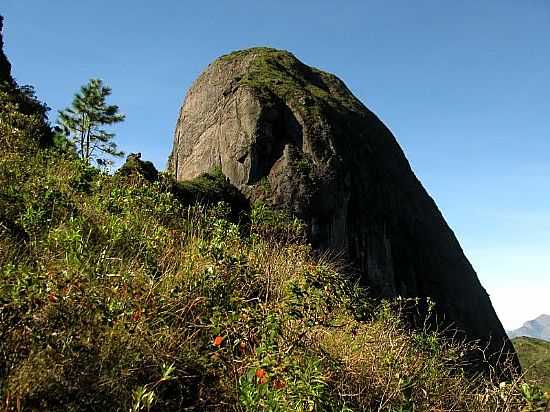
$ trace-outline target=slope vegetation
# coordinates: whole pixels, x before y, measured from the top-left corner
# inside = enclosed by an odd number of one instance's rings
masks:
[[[528,398],[517,381],[500,385],[488,377],[464,375],[463,367],[471,348],[445,339],[433,331],[409,329],[405,320],[415,313],[416,301],[373,301],[331,256],[316,256],[304,241],[303,225],[296,219],[256,203],[248,212],[219,171],[180,185],[164,174],[143,174],[146,165],[135,159],[112,177],[82,163],[65,144],[45,145],[42,134],[47,126],[43,109],[34,114],[20,112],[17,102],[21,91],[5,86],[0,91],[0,210],[0,391],[6,410],[282,410],[506,410],[543,404],[543,395],[526,383],[531,392]]]
[[[550,342],[530,337],[516,337],[512,341],[517,351],[523,368],[529,379],[540,382],[543,390],[550,391]]]

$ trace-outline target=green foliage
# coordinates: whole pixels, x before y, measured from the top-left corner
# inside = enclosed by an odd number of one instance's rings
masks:
[[[125,163],[117,172],[117,174],[128,177],[134,175],[140,175],[147,180],[151,182],[157,181],[159,177],[159,173],[151,161],[144,161],[140,160],[141,154],[138,154],[130,154],[127,158]]]
[[[283,210],[277,210],[272,208],[260,201],[253,203],[250,213],[251,226],[253,232],[265,238],[267,237],[278,242],[305,242],[306,238],[306,227],[303,222],[288,212]]]
[[[32,153],[38,147],[45,133],[46,125],[44,119],[47,108],[39,104],[35,99],[31,89],[15,89],[5,86],[0,86],[0,114],[2,121],[0,124],[0,143],[7,153],[0,159],[4,162],[14,160],[12,156],[16,154],[23,154],[22,151]],[[35,102],[35,112],[29,107],[22,108],[27,100]]]
[[[312,172],[312,165],[311,160],[306,157],[301,158],[296,164],[296,167],[298,171],[302,174],[307,176],[308,175]]]
[[[105,86],[101,79],[91,79],[86,85],[82,86],[79,93],[75,94],[71,107],[59,112],[58,122],[64,132],[75,145],[79,156],[88,164],[94,159],[102,166],[110,164],[109,158],[99,157],[105,155],[113,157],[120,157],[124,153],[118,150],[117,146],[113,141],[115,134],[100,128],[103,126],[116,124],[124,120],[125,116],[119,113],[119,108],[115,105],[106,104],[106,98],[111,95],[111,88]]]
[[[1,136],[9,149],[0,153],[0,394],[6,410],[234,410],[265,411],[443,410],[538,410],[546,399],[535,386],[520,379],[501,385],[483,376],[466,376],[462,367],[471,347],[449,340],[429,330],[410,330],[404,320],[403,301],[379,302],[369,297],[365,289],[327,257],[319,257],[306,242],[304,225],[288,213],[257,204],[250,210],[219,201],[240,200],[219,170],[179,184],[163,174],[149,180],[138,170],[110,176],[56,147],[40,148],[34,128],[36,118],[8,105],[0,109]]]
[[[517,337],[512,340],[521,362],[527,376],[534,381],[538,381],[541,385],[542,389],[550,393],[550,342],[538,339],[527,337]]]
[[[208,205],[215,205],[221,202],[226,203],[230,210],[230,219],[236,220],[242,217],[241,213],[249,208],[249,204],[246,198],[232,185],[228,181],[219,168],[215,168],[209,172],[201,175],[192,180],[176,182],[169,174],[162,174],[159,179],[165,187],[171,192],[180,203],[188,206],[197,203]]]

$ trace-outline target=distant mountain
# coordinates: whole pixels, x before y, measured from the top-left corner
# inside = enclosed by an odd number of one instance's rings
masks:
[[[521,365],[526,373],[526,377],[540,384],[544,391],[550,391],[550,342],[528,337],[515,337],[512,341],[520,359]]]
[[[524,323],[522,327],[508,332],[509,337],[512,338],[522,336],[530,337],[545,340],[550,342],[550,315],[543,314],[533,320]]]

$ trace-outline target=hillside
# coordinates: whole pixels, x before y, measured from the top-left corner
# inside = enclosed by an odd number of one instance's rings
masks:
[[[0,83],[0,321],[0,398],[6,411],[65,411],[88,410],[123,411],[352,411],[375,410],[407,411],[426,410],[543,410],[547,401],[536,387],[523,380],[502,382],[493,374],[470,374],[465,372],[479,347],[452,340],[429,328],[413,328],[410,319],[419,316],[421,304],[433,309],[433,301],[374,298],[337,256],[315,252],[307,242],[303,222],[286,212],[274,210],[260,202],[248,204],[218,168],[181,183],[133,155],[113,176],[83,162],[68,143],[49,129],[46,107],[35,99],[32,89]]]
[[[508,334],[511,338],[518,337],[530,337],[543,340],[550,341],[550,315],[543,314],[538,317],[537,318],[527,322],[521,327],[517,329],[508,332]]]
[[[544,391],[550,391],[550,342],[545,341],[529,337],[515,337],[512,341],[517,351],[523,368],[530,379],[539,381]]]

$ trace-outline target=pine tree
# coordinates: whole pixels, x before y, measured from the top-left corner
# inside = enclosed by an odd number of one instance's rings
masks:
[[[76,94],[70,107],[59,112],[58,124],[69,138],[75,145],[78,154],[88,165],[93,159],[100,165],[106,165],[112,162],[108,159],[100,156],[105,155],[115,157],[121,157],[124,153],[118,150],[117,146],[113,139],[115,134],[100,128],[103,126],[118,123],[125,119],[125,115],[119,113],[119,106],[106,104],[106,98],[111,95],[111,88],[103,84],[101,79],[91,79],[86,85],[82,86],[80,92]]]

